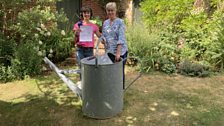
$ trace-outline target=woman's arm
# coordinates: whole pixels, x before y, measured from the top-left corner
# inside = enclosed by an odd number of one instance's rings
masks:
[[[121,53],[120,55],[121,49],[121,44],[118,44],[117,47],[116,55],[115,60],[115,62],[118,62],[120,59]]]
[[[102,33],[99,39],[100,39],[101,43],[105,45],[103,46],[106,46],[105,33],[105,27],[104,29],[105,25],[105,21],[102,27]]]
[[[95,33],[99,39],[101,36],[101,32],[100,34],[99,29],[97,29]]]
[[[118,40],[117,44],[121,44],[121,45],[125,43],[126,42],[125,31],[126,30],[125,25],[123,20],[122,19],[119,25],[118,34]]]
[[[121,54],[121,50],[122,44],[124,44],[126,42],[125,39],[126,41],[125,36],[125,25],[123,21],[123,19],[119,25],[118,34],[117,48],[116,52],[116,56],[115,61],[119,61],[120,59]]]

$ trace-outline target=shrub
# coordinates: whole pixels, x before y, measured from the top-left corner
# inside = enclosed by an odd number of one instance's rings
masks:
[[[25,43],[27,44],[20,44],[17,49],[15,53],[15,59],[12,60],[12,68],[17,79],[25,79],[23,78],[27,75],[33,76],[34,75],[40,74],[40,73],[42,69],[42,65],[41,67],[42,61],[43,61],[41,57],[42,57],[39,52],[33,46],[33,44],[29,43]]]
[[[55,62],[63,61],[64,60],[71,54],[72,48],[72,43],[70,43],[74,40],[73,33],[72,31],[68,32],[67,32],[63,30],[55,29],[51,29],[51,31],[50,31],[52,35],[47,37],[47,38],[42,37],[41,41],[43,42],[44,47],[42,49],[45,53],[46,51],[46,56],[53,60]]]
[[[141,4],[141,9],[143,12],[143,17],[146,24],[151,27],[157,26],[161,26],[168,25],[172,24],[172,26],[178,25],[181,21],[183,19],[187,16],[189,15],[189,11],[193,8],[193,4],[194,0],[175,0],[171,1],[165,0],[144,0]]]
[[[194,62],[202,62],[209,66],[209,70],[224,71],[224,50],[223,52],[224,44],[224,25],[223,2],[215,0],[211,0],[209,9],[192,5],[196,0],[175,0],[171,2],[166,0],[157,1],[155,0],[146,0],[141,3],[141,9],[143,12],[143,18],[147,28],[151,31],[158,31],[158,29],[162,29],[158,35],[157,33],[157,37],[159,41],[155,51],[153,53],[156,58],[155,62],[158,70],[165,71],[166,66],[174,66],[167,64],[171,63],[177,66],[179,62],[184,62],[184,58]],[[164,60],[167,65],[162,65]],[[179,43],[180,47],[176,48]],[[156,33],[149,33],[150,35]]]
[[[207,50],[205,51],[204,60],[208,62],[219,71],[223,71],[224,69],[224,35],[224,16],[223,11],[216,11],[214,15],[212,20],[209,23],[209,31],[208,33],[210,37],[210,41],[207,45]]]
[[[185,60],[181,63],[180,64],[180,65],[178,69],[178,73],[183,74],[181,75],[193,76],[204,77],[209,76],[210,72],[209,71],[209,67],[206,66],[199,63],[194,62],[196,63],[190,62],[189,60]]]
[[[176,65],[172,62],[168,60],[163,60],[165,61],[161,61],[160,70],[165,73],[170,74],[174,73],[176,70]]]
[[[166,30],[162,31],[160,30],[156,30],[152,32],[148,31],[146,27],[139,25],[135,25],[133,26],[128,28],[127,37],[128,44],[129,48],[130,56],[137,57],[133,59],[133,60],[137,59],[139,64],[142,71],[148,72],[150,69],[155,70],[159,70],[163,72],[170,73],[176,72],[175,71],[175,64],[179,58],[178,57],[177,52],[178,54],[177,44],[176,46],[177,38],[177,37],[170,33],[172,31]]]
[[[5,66],[1,64],[0,65],[0,82],[5,82],[3,83],[8,82],[14,80],[16,77],[14,73],[12,68],[9,66]]]
[[[157,38],[159,37],[156,34],[150,35],[148,30],[142,25],[137,25],[137,24],[127,28],[127,37],[129,52],[130,57],[136,57],[132,60],[138,60],[139,66],[142,71],[148,72],[149,70],[154,68],[155,58],[157,57],[154,57],[154,51],[156,48],[155,44],[159,42]],[[135,61],[134,61],[132,62],[137,62]]]
[[[65,23],[65,25],[68,21],[67,17],[65,15],[62,11],[58,12],[57,12],[53,9],[47,4],[41,4],[39,5],[38,5],[22,11],[18,14],[18,19],[16,24],[11,27],[12,30],[15,31],[15,35],[19,37],[18,40],[18,44],[32,43],[34,48],[38,50],[42,57],[47,56],[48,56],[54,61],[61,61],[68,57],[70,55],[71,51],[71,41],[73,41],[73,35],[71,31],[68,32],[64,30],[59,29],[58,27],[58,23]],[[50,1],[45,1],[48,2]]]
[[[15,49],[16,45],[14,40],[10,39],[8,39],[3,35],[0,33],[0,64],[2,64],[6,66],[12,65],[11,64],[11,60],[13,56]]]
[[[0,34],[0,58],[1,80],[5,81],[9,81],[15,79],[22,79],[26,76],[31,76],[39,74],[41,72],[41,68],[43,57],[48,56],[54,61],[59,61],[63,60],[69,56],[71,52],[71,41],[73,41],[73,34],[71,30],[67,31],[58,28],[58,23],[64,23],[66,24],[68,20],[63,11],[57,12],[53,6],[57,0],[39,0],[35,1],[25,0],[14,0],[12,1],[4,0],[0,2],[4,7],[0,12],[0,18],[5,20],[2,23],[0,20],[0,30],[2,31]]]

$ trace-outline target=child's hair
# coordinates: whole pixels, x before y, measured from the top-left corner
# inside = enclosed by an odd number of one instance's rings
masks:
[[[80,12],[80,16],[82,20],[83,18],[83,12],[89,12],[90,14],[90,20],[92,18],[93,14],[92,9],[89,7],[82,7]]]

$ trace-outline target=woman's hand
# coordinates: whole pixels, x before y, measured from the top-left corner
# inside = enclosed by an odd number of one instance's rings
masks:
[[[117,49],[115,60],[115,62],[119,62],[121,58],[120,56],[122,56],[120,54],[121,50],[120,52],[121,48],[121,46],[122,45],[118,44]]]
[[[81,29],[79,28],[75,30],[75,34],[78,35],[81,31]]]
[[[106,45],[106,42],[104,41],[100,42],[104,45]]]
[[[99,36],[99,41],[104,45],[105,49],[107,45],[106,42],[105,38],[101,36]]]
[[[119,62],[121,58],[120,55],[120,53],[118,52],[116,53],[115,62]]]

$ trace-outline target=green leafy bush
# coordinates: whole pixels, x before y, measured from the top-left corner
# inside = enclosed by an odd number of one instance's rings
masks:
[[[158,26],[162,26],[166,25],[173,24],[173,26],[180,23],[182,19],[186,17],[189,13],[187,12],[193,8],[193,4],[194,0],[171,0],[173,1],[165,0],[144,0],[141,4],[141,9],[143,12],[143,17],[146,24],[151,27]]]
[[[71,31],[68,32],[64,30],[58,29],[57,24],[60,22],[66,22],[68,21],[64,14],[55,12],[48,6],[43,6],[38,5],[38,6],[33,7],[28,10],[24,10],[18,14],[18,20],[17,24],[12,27],[20,37],[20,43],[32,43],[34,47],[38,50],[42,57],[47,56],[48,56],[54,61],[61,61],[68,57],[70,55],[71,51],[71,41],[73,41],[73,35]],[[32,20],[32,22],[29,21]]]
[[[143,12],[143,19],[146,26],[150,31],[158,31],[158,29],[162,29],[158,35],[157,33],[158,44],[155,48],[157,49],[154,56],[157,55],[155,60],[158,71],[159,70],[165,71],[164,66],[173,66],[168,64],[171,63],[178,67],[179,62],[183,62],[186,58],[193,62],[199,62],[205,64],[211,68],[208,70],[223,71],[224,67],[224,53],[223,49],[224,47],[223,38],[224,34],[223,30],[224,26],[223,6],[223,2],[215,0],[211,0],[208,8],[205,8],[206,5],[202,6],[194,5],[195,0],[176,0],[172,1],[164,0],[159,1],[153,0],[146,0],[141,3],[141,9]],[[149,33],[149,37],[150,35],[156,33]],[[169,63],[165,65],[163,63]]]
[[[62,23],[66,24],[68,20],[63,11],[57,12],[54,7],[54,5],[57,0],[40,0],[34,1],[20,0],[22,1],[14,0],[10,1],[2,0],[0,4],[5,6],[0,13],[7,16],[6,18],[4,17],[4,24],[0,24],[0,28],[3,32],[0,36],[0,56],[1,72],[1,78],[5,81],[9,81],[15,79],[22,79],[26,76],[31,76],[36,75],[41,73],[43,57],[48,56],[54,61],[59,61],[63,60],[69,56],[71,52],[71,41],[73,41],[73,34],[71,30],[67,31],[58,28],[58,23]],[[13,15],[10,17],[8,12],[13,12]],[[1,20],[3,17],[0,16]]]
[[[137,59],[140,66],[141,70],[147,72],[151,69],[152,70],[159,70],[166,73],[171,73],[175,72],[176,66],[175,68],[175,64],[179,58],[178,57],[177,52],[178,54],[178,49],[176,45],[177,37],[170,34],[170,31],[162,31],[158,30],[156,31],[150,32],[142,25],[135,25],[133,26],[128,28],[127,37],[129,47],[130,57],[137,57],[133,60]]]
[[[193,13],[181,21],[181,23],[179,26],[180,30],[181,28],[182,33],[181,33],[183,38],[185,39],[184,48],[181,53],[181,58],[184,59],[188,58],[187,59],[191,58],[193,60],[201,61],[203,60],[203,56],[207,48],[207,43],[211,42],[210,41],[210,39],[207,34],[208,32],[208,25],[207,20],[208,22],[207,14],[202,10],[195,12],[194,13],[195,9],[193,9],[191,13]]]
[[[213,20],[211,20],[209,25],[210,25],[208,34],[209,34],[211,42],[206,45],[207,49],[204,56],[206,61],[208,62],[217,69],[219,70],[217,71],[223,71],[224,69],[224,16],[223,11],[216,11],[214,15]]]
[[[127,37],[129,52],[130,57],[137,57],[133,60],[137,59],[139,60],[138,62],[140,66],[139,66],[142,71],[144,71],[148,72],[149,70],[154,68],[155,60],[158,57],[154,57],[154,51],[156,48],[155,44],[159,42],[157,38],[159,37],[156,34],[150,35],[148,30],[142,25],[137,25],[137,24],[127,28]]]
[[[14,40],[10,39],[10,38],[8,39],[3,35],[0,33],[0,64],[2,64],[6,66],[10,65],[12,63],[10,62],[13,56],[15,49],[16,45]]]
[[[25,43],[27,44],[20,44],[17,49],[15,53],[15,59],[12,60],[12,68],[14,71],[14,73],[17,78],[18,79],[22,79],[26,76],[28,75],[32,76],[35,75],[40,74],[40,73],[42,69],[42,61],[43,61],[41,57],[42,57],[38,51],[33,46],[33,44],[29,43]]]
[[[165,73],[170,74],[174,73],[176,70],[176,65],[172,62],[168,60],[163,60],[162,62],[161,60],[160,70]]]
[[[17,78],[16,77],[13,70],[10,66],[7,66],[0,64],[0,82],[8,82],[13,80]]]
[[[209,76],[210,72],[209,71],[209,67],[206,66],[199,63],[190,62],[189,60],[185,60],[181,63],[180,64],[180,65],[178,69],[178,73],[183,74],[181,75],[193,76],[204,77]]]

